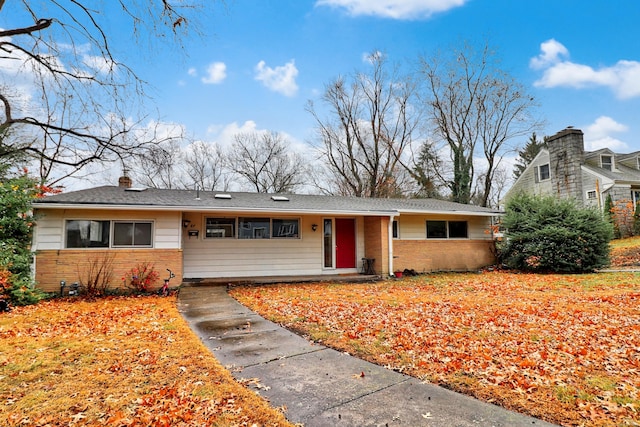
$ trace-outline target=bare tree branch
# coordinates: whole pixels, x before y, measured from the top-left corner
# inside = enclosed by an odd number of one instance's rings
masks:
[[[408,77],[400,77],[395,69],[390,70],[383,54],[374,51],[369,57],[371,68],[370,73],[359,73],[353,76],[350,85],[342,77],[327,85],[322,100],[331,113],[329,118],[320,117],[312,102],[306,107],[316,121],[318,138],[321,142],[324,161],[335,193],[360,197],[397,197],[408,193],[406,174],[401,158],[413,140],[421,116],[408,108],[415,94],[415,86]]]
[[[450,56],[444,59],[437,56],[421,58],[421,74],[426,82],[425,99],[434,133],[450,149],[453,172],[449,174],[439,172],[441,178],[447,183],[454,201],[468,203],[474,198],[472,192],[475,180],[476,156],[482,156],[486,162],[486,170],[481,174],[483,183],[480,187],[477,199],[482,206],[488,206],[492,193],[492,186],[503,155],[512,149],[507,145],[510,140],[529,133],[540,126],[540,121],[533,117],[532,112],[536,106],[534,98],[526,93],[525,88],[511,76],[499,68],[497,58],[486,44],[479,53],[467,44],[462,50],[453,50]]]
[[[268,193],[289,193],[306,184],[305,179],[307,167],[303,158],[298,153],[287,153],[287,143],[282,135],[274,132],[265,132],[261,133],[254,132],[235,135],[235,141],[225,157],[227,168],[238,175],[257,192]]]
[[[178,38],[190,28],[191,16],[199,13],[204,3],[200,0],[118,0],[115,6],[97,8],[88,0],[46,0],[35,2],[28,0],[16,0],[12,5],[12,21],[16,28],[0,29],[0,61],[5,65],[0,73],[0,131],[1,136],[0,162],[10,163],[14,157],[23,155],[39,165],[41,179],[59,180],[64,176],[77,173],[90,164],[115,161],[139,152],[146,152],[161,140],[138,139],[126,137],[147,117],[145,102],[145,83],[132,69],[119,59],[111,44],[112,36],[104,30],[113,13],[120,13],[129,18],[129,27],[122,29],[135,35],[144,34],[152,41],[163,39],[166,33]],[[0,11],[4,12],[5,0],[0,2]]]

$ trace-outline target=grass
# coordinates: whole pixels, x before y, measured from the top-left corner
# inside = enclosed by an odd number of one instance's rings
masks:
[[[308,284],[237,288],[231,291],[234,297],[260,314],[325,344],[386,367],[555,423],[569,426],[640,425],[640,273],[629,272],[576,275],[541,275],[492,272],[479,274],[435,274],[369,284]]]
[[[0,316],[0,426],[83,426],[87,425],[148,426],[239,425],[290,426],[281,412],[271,407],[261,398],[235,381],[228,371],[221,366],[193,333],[177,311],[175,297],[121,297],[96,300],[55,300],[28,307],[20,307]]]
[[[628,238],[614,240],[610,243],[611,251],[611,267],[614,268],[626,269],[631,268],[640,268],[640,236],[636,236]]]

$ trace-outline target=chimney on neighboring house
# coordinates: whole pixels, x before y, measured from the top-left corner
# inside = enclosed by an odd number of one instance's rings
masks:
[[[547,143],[550,160],[550,174],[552,189],[560,198],[574,198],[580,203],[584,201],[582,178],[581,166],[584,162],[584,147],[583,132],[572,127],[568,127],[547,139]]]
[[[128,172],[127,169],[123,169],[123,176],[120,177],[118,181],[118,186],[124,188],[131,188],[132,186],[132,179],[128,176]]]

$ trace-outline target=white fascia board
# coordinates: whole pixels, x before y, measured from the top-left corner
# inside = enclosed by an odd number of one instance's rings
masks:
[[[288,209],[241,208],[220,208],[188,206],[123,205],[67,204],[37,203],[32,203],[33,208],[44,210],[46,209],[85,210],[124,210],[147,211],[195,212],[228,213],[259,213],[282,214],[317,215],[365,216],[384,216],[397,215],[399,211],[366,211],[322,210]]]
[[[399,210],[399,215],[406,214],[410,214],[433,215],[449,215],[470,216],[474,216],[489,217],[500,216],[504,215],[504,212],[484,212],[462,211],[433,210],[428,211],[416,210]]]
[[[260,213],[292,214],[309,215],[330,215],[365,216],[396,216],[404,214],[443,215],[478,216],[485,217],[500,216],[504,214],[500,212],[448,211],[450,210],[408,210],[404,209],[400,210],[370,211],[346,210],[320,210],[298,209],[275,209],[253,208],[222,208],[187,206],[136,205],[115,205],[44,203],[33,203],[32,207],[43,210],[48,209],[99,210],[125,210],[148,211],[196,212],[211,212],[230,213],[237,212]]]

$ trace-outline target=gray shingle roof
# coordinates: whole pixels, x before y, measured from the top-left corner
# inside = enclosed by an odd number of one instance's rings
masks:
[[[240,211],[340,213],[366,213],[386,215],[398,212],[433,213],[447,213],[477,215],[485,216],[499,214],[498,210],[434,199],[388,199],[286,194],[287,201],[276,201],[272,199],[273,194],[234,192],[218,192],[187,190],[155,189],[150,188],[139,191],[128,190],[115,186],[105,186],[49,196],[39,200],[33,206],[37,208],[66,208],[71,207],[84,208],[106,208],[157,209],[195,211]],[[232,197],[227,199],[216,198],[215,194],[228,194]]]

